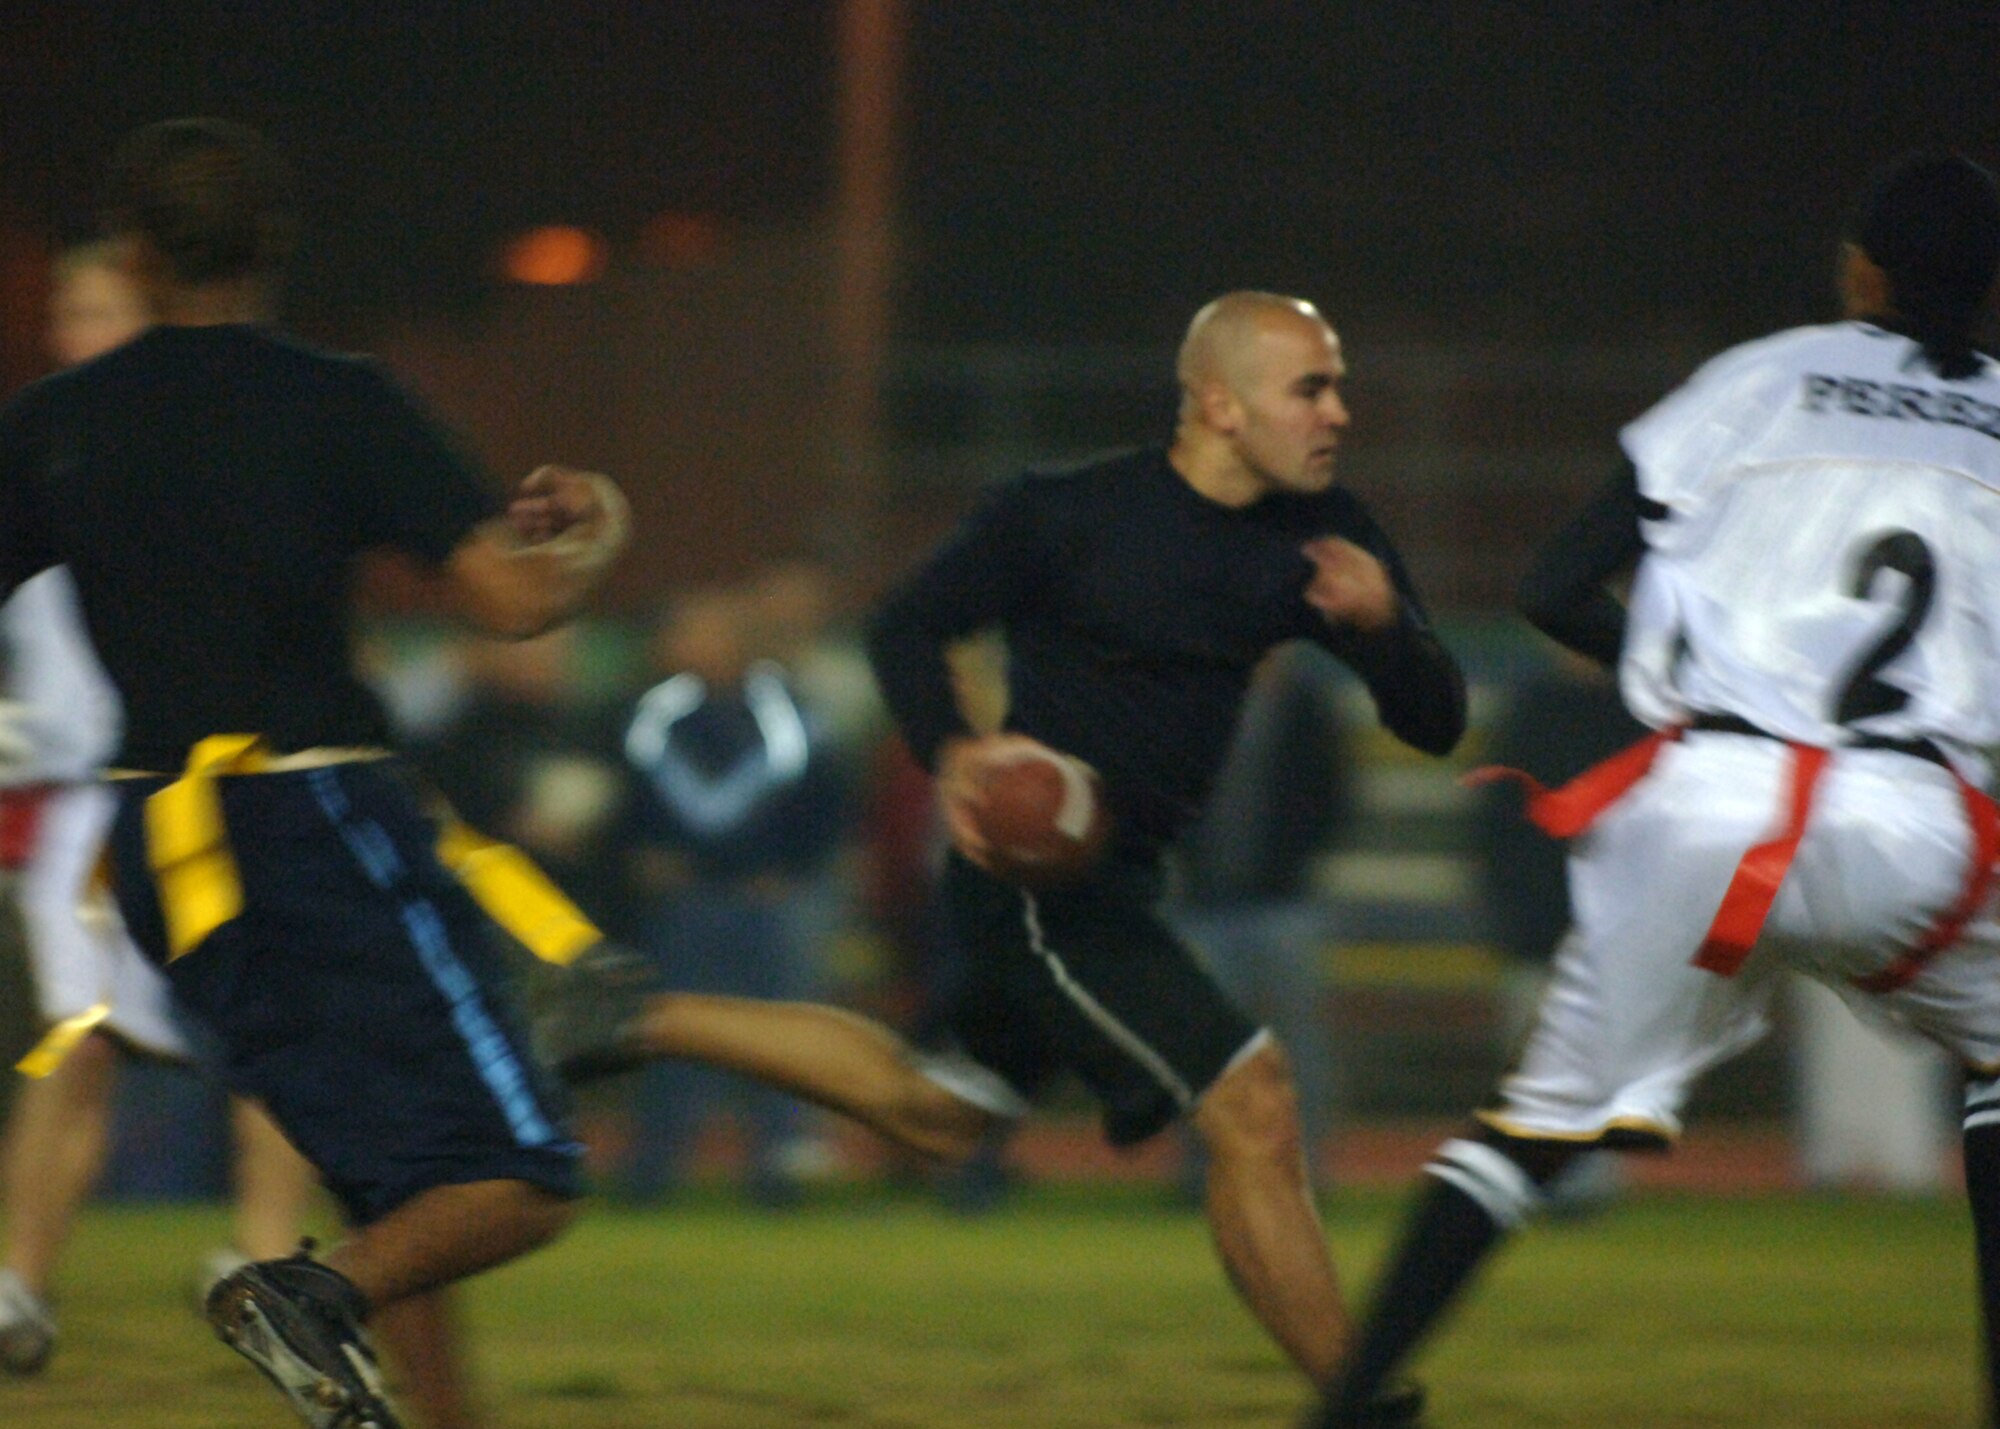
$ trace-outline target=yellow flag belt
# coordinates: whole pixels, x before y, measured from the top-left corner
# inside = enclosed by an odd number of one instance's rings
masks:
[[[241,878],[228,839],[217,778],[303,767],[297,756],[273,758],[258,735],[210,736],[193,747],[183,774],[147,798],[144,813],[149,863],[158,888],[171,962],[195,949],[218,928],[240,914],[244,905]],[[516,847],[480,834],[441,806],[436,855],[489,917],[539,959],[565,967],[603,935],[534,861]],[[15,1068],[26,1076],[46,1077],[111,1011],[102,1003],[56,1024]]]

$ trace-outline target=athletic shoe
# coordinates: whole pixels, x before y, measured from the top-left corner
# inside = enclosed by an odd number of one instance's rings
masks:
[[[28,1289],[15,1272],[0,1269],[0,1369],[10,1375],[25,1376],[39,1373],[51,1357],[57,1337],[57,1326],[46,1303]]]
[[[1384,1388],[1360,1411],[1344,1410],[1329,1402],[1314,1411],[1301,1425],[1301,1429],[1421,1429],[1426,1396],[1422,1387],[1411,1381],[1401,1381]]]
[[[191,1285],[194,1313],[205,1315],[209,1296],[223,1280],[250,1263],[249,1259],[232,1246],[219,1246],[207,1253],[198,1265]]]
[[[334,1270],[310,1258],[308,1241],[297,1254],[284,1259],[249,1263],[222,1280],[209,1295],[205,1314],[219,1336],[275,1384],[311,1429],[401,1429],[401,1423],[388,1402],[371,1345],[360,1326],[366,1303],[352,1283]]]
[[[543,971],[530,998],[530,1040],[539,1059],[572,1086],[582,1085],[643,1066],[653,1059],[643,1043],[643,1023],[650,997],[665,990],[665,980],[654,961],[625,946],[607,941],[593,945],[564,969]]]

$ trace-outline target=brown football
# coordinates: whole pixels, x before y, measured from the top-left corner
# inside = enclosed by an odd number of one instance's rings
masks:
[[[982,772],[983,804],[975,818],[990,847],[991,867],[999,876],[1030,887],[1056,886],[1076,879],[1089,870],[1103,852],[1110,830],[1110,818],[1102,798],[1101,779],[1089,765],[1068,756],[1026,749],[1008,752],[987,763]]]

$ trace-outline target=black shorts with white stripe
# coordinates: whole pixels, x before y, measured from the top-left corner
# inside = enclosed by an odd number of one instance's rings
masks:
[[[1142,1142],[1188,1111],[1259,1035],[1257,1026],[1236,1008],[1155,913],[1161,881],[1155,869],[1114,863],[1075,886],[1034,892],[996,879],[954,856],[946,872],[945,889],[953,934],[964,963],[948,996],[949,1023],[961,1049],[1032,1099],[1062,1071],[1074,1072],[1102,1103],[1106,1136],[1116,1146]]]

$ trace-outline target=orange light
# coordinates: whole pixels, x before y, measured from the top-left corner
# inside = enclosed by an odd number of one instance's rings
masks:
[[[530,230],[509,241],[502,256],[502,271],[511,281],[542,286],[561,286],[592,282],[603,275],[607,261],[606,243],[596,234],[578,227],[551,225]]]

